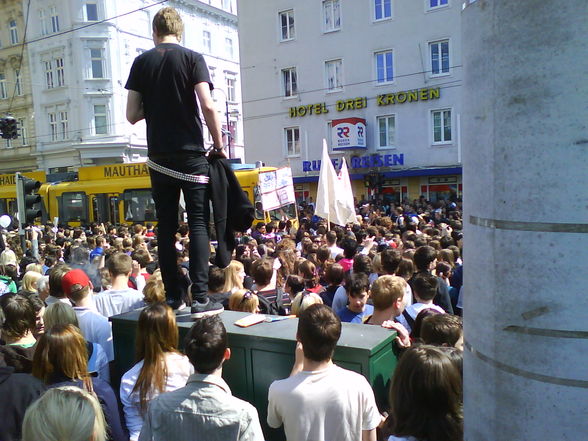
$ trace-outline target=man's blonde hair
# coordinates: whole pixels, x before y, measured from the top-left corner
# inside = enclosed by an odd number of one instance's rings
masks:
[[[370,298],[372,299],[373,305],[376,310],[384,310],[393,305],[396,300],[404,298],[404,292],[407,285],[406,281],[400,277],[388,275],[384,275],[377,278],[372,285]]]
[[[177,10],[171,7],[166,7],[159,10],[154,17],[152,25],[154,33],[159,37],[163,37],[167,35],[175,35],[180,41],[184,31],[184,24]]]

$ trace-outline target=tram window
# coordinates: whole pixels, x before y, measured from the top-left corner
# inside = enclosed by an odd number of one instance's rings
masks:
[[[82,192],[70,192],[68,193],[63,193],[61,200],[60,221],[68,222],[72,221],[79,222],[87,222],[86,194]]]
[[[8,202],[8,213],[12,215],[16,214],[18,211],[17,203],[16,199],[9,199]]]
[[[254,196],[255,218],[257,219],[261,219],[261,220],[265,219],[265,215],[263,209],[262,203],[261,201],[261,197],[258,186],[254,187]]]
[[[126,190],[123,197],[124,201],[124,216],[126,221],[133,222],[137,222],[152,221],[156,220],[156,212],[151,190]]]
[[[269,211],[271,220],[284,220],[291,219],[296,217],[295,204],[291,204]]]
[[[9,214],[7,210],[7,200],[5,199],[0,199],[0,214],[4,215],[5,214]]]

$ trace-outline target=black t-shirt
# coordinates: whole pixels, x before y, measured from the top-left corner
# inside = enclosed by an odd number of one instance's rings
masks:
[[[165,153],[184,151],[204,152],[203,132],[194,87],[197,83],[206,82],[213,88],[206,63],[202,55],[174,43],[163,43],[137,57],[134,61],[125,88],[141,93],[147,128],[148,152],[150,156]]]

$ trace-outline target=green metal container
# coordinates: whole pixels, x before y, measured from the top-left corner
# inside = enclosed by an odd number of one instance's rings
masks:
[[[267,402],[269,385],[275,380],[288,377],[293,366],[296,341],[296,332],[298,320],[294,318],[270,323],[262,323],[246,328],[236,327],[233,322],[249,314],[239,312],[225,311],[220,316],[227,330],[229,346],[232,352],[231,358],[223,365],[223,377],[230,387],[234,395],[251,403],[257,408],[265,435],[268,440],[284,440],[283,431],[269,429],[266,422],[267,412]],[[335,351],[334,362],[341,367],[360,373],[365,376],[372,386],[380,410],[386,408],[389,381],[396,364],[396,358],[391,348],[396,332],[376,326],[343,323],[342,334]],[[135,334],[140,311],[135,311],[110,318],[113,326],[116,376],[113,380],[113,386],[118,387],[116,383],[125,372],[133,366],[135,349]],[[178,316],[178,323],[181,348],[185,336],[193,322],[189,317]]]

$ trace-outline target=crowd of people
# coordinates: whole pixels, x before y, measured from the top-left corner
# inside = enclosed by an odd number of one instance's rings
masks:
[[[276,381],[269,389],[268,426],[284,428],[287,439],[375,439],[437,441],[462,439],[461,389],[462,303],[461,211],[458,202],[430,204],[423,198],[394,207],[359,203],[357,222],[341,228],[313,215],[312,203],[301,205],[298,222],[256,222],[247,233],[237,233],[233,259],[225,269],[209,264],[207,297],[230,311],[299,316],[296,359],[290,378]],[[166,293],[159,269],[157,226],[152,225],[67,227],[49,225],[29,230],[24,251],[16,232],[4,230],[0,238],[0,393],[0,408],[6,419],[0,427],[0,439],[91,439],[136,440],[183,439],[195,431],[211,434],[202,439],[264,439],[256,408],[232,395],[222,379],[222,362],[231,357],[222,320],[213,314],[196,320],[180,352],[175,315],[191,311],[175,311],[166,302]],[[377,409],[371,385],[362,376],[333,365],[332,356],[341,332],[341,322],[390,328],[397,336],[393,345],[399,361],[392,380],[387,408]],[[108,317],[141,309],[137,327],[136,364],[115,382],[113,337]],[[185,286],[183,303],[190,305],[190,235],[187,226],[181,224],[175,239],[177,275]],[[71,418],[64,417],[63,409],[76,409]],[[214,241],[210,243],[210,261],[214,263]],[[55,435],[40,435],[40,431],[55,431]],[[121,384],[116,392],[110,384]]]

